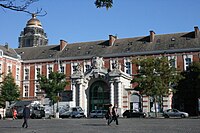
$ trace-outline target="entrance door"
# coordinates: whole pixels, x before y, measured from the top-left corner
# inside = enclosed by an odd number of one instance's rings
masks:
[[[91,112],[93,110],[105,110],[107,106],[110,102],[110,90],[108,85],[103,81],[97,81],[93,83],[90,88],[89,103],[89,107],[90,105],[89,109],[90,109],[89,111]]]
[[[141,99],[140,95],[136,94],[132,94],[130,98],[130,109],[132,110],[141,111]]]

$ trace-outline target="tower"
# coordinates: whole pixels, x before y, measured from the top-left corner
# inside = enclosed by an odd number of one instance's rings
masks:
[[[21,33],[19,39],[19,46],[18,46],[19,48],[26,47],[32,47],[43,46],[48,44],[48,41],[46,33],[45,33],[41,23],[36,17],[36,14],[32,14],[32,18],[27,22],[26,26],[22,32]]]

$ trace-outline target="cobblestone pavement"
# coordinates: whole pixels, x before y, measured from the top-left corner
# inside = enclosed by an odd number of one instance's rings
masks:
[[[105,119],[89,119],[84,119],[31,119],[27,122],[29,122],[29,126],[27,129],[21,127],[23,121],[22,119],[14,120],[0,120],[0,133],[200,133],[200,119],[193,118],[183,119],[156,119],[150,118],[152,119],[146,118],[148,119],[138,118],[125,119],[121,118],[119,120],[119,125],[117,125],[113,122],[110,127],[107,125]]]

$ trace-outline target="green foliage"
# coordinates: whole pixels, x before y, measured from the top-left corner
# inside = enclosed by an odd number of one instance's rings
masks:
[[[1,95],[0,97],[1,101],[5,101],[3,102],[7,101],[11,102],[12,101],[18,100],[20,96],[19,87],[15,84],[14,79],[12,76],[12,73],[9,73],[4,79],[1,86]]]
[[[167,57],[163,57],[157,58],[153,57],[149,57],[147,58],[142,58],[138,60],[134,60],[133,62],[140,67],[138,73],[133,80],[133,82],[137,82],[138,84],[139,91],[143,94],[148,95],[146,96],[160,97],[169,95],[170,91],[169,90],[170,88],[173,92],[174,90],[172,86],[176,85],[177,83],[181,78],[180,74],[176,71],[176,69],[170,66]]]
[[[180,80],[180,81],[177,87],[176,88],[177,92],[176,94],[176,98],[175,100],[178,106],[180,105],[184,105],[184,110],[190,113],[190,114],[194,114],[197,115],[196,110],[198,110],[198,98],[200,98],[200,62],[193,62],[188,68],[188,70],[181,73],[184,78],[185,79]]]
[[[176,69],[170,66],[170,62],[167,57],[163,57],[163,56],[158,58],[154,57],[142,58],[141,59],[133,60],[134,63],[139,66],[138,74],[135,76],[132,82],[136,82],[138,83],[138,87],[135,89],[137,89],[141,92],[140,93],[151,97],[154,98],[155,115],[157,118],[156,102],[159,102],[162,107],[162,97],[167,96],[171,93],[169,92],[175,92],[173,88],[181,78],[180,74],[176,71]]]
[[[45,91],[45,92],[50,99],[51,101],[52,99],[53,103],[57,102],[59,100],[58,93],[63,91],[66,85],[67,85],[66,78],[65,74],[57,72],[52,72],[49,74],[49,78],[47,78],[47,77],[43,75],[39,75],[38,78],[39,80],[38,81],[40,85],[40,88]]]
[[[95,3],[96,7],[99,8],[106,7],[107,9],[112,7],[113,3],[113,0],[96,0]]]

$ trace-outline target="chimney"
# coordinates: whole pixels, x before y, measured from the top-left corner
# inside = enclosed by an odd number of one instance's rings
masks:
[[[113,46],[114,43],[117,38],[117,36],[109,35],[109,46]]]
[[[150,42],[154,42],[155,34],[155,33],[152,29],[150,32]]]
[[[199,34],[199,30],[198,26],[195,26],[194,29],[195,34],[195,38],[198,38]]]
[[[62,51],[65,47],[67,44],[68,43],[64,40],[60,40],[60,51]]]

